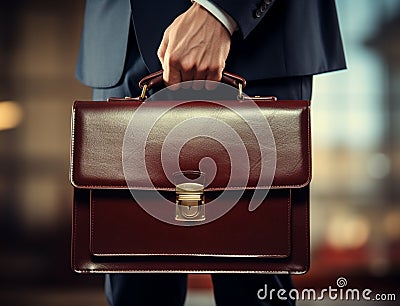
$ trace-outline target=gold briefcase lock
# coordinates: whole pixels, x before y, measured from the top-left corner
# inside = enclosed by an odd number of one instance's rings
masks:
[[[176,186],[176,215],[175,220],[180,221],[205,221],[205,214],[204,185],[197,183],[182,183],[177,185]]]

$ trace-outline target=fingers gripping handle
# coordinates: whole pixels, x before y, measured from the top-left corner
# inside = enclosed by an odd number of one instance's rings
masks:
[[[139,83],[139,87],[143,90],[140,97],[140,100],[144,100],[146,97],[146,91],[155,86],[163,84],[163,69],[158,71],[150,74],[141,79]],[[222,77],[221,82],[238,88],[239,90],[239,96],[243,95],[242,94],[242,90],[246,85],[246,81],[243,77],[224,71]]]

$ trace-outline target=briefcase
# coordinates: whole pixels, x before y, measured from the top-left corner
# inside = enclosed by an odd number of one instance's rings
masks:
[[[169,273],[305,273],[309,267],[309,187],[311,175],[310,102],[301,100],[282,101],[272,97],[246,97],[242,91],[245,79],[225,72],[223,81],[236,87],[238,92],[232,99],[212,101],[208,98],[154,99],[147,97],[147,91],[162,82],[162,71],[143,78],[140,83],[142,95],[136,98],[112,98],[107,101],[75,101],[72,110],[70,180],[74,188],[72,223],[71,265],[74,271],[81,273],[163,272]]]

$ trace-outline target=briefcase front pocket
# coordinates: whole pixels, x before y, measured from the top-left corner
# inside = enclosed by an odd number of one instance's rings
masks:
[[[246,191],[238,203],[229,211],[215,221],[197,226],[179,226],[165,223],[149,215],[134,199],[128,190],[103,190],[91,190],[90,214],[91,218],[90,242],[92,256],[205,256],[238,257],[242,256],[255,257],[285,258],[289,256],[291,247],[290,222],[291,214],[290,193],[289,189],[270,191],[265,201],[252,213],[248,209],[252,191]],[[164,196],[174,201],[175,194],[171,192],[164,192]],[[215,196],[210,192],[206,192],[206,198]]]

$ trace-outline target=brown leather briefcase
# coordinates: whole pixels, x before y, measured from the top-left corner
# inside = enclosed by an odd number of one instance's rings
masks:
[[[76,101],[73,106],[72,119],[70,180],[74,188],[72,236],[72,269],[82,273],[144,272],[221,273],[305,273],[309,267],[309,185],[311,178],[310,101],[284,101],[260,97],[247,98],[239,91],[238,100],[211,102],[200,99],[176,101],[162,100],[144,102],[146,90],[161,80],[159,72],[142,79],[140,86],[145,90],[140,98],[110,99],[106,101]],[[246,84],[242,78],[226,73],[224,80],[241,88]],[[182,183],[175,180],[188,180]]]

